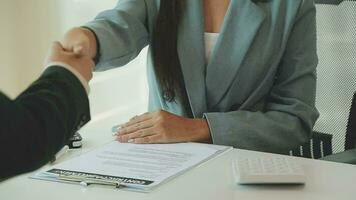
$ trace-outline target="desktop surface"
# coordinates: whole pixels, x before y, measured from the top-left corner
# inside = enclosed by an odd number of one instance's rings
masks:
[[[141,193],[116,189],[104,186],[91,186],[85,187],[73,184],[69,184],[50,182],[31,179],[28,177],[37,172],[26,173],[0,183],[0,199],[6,200],[41,199],[59,200],[68,199],[82,200],[113,199],[125,199],[129,200],[142,199],[163,200],[167,199],[174,200],[197,200],[201,199],[208,200],[252,199],[275,200],[281,199],[296,200],[310,199],[315,200],[335,199],[340,200],[356,199],[355,195],[356,177],[356,166],[345,164],[301,158],[298,158],[307,176],[305,185],[239,185],[235,184],[232,168],[232,160],[239,154],[244,154],[249,156],[260,155],[265,153],[235,149],[218,156],[160,186],[149,193]],[[111,133],[111,126],[118,122],[127,120],[118,116],[105,119],[92,120],[94,121],[81,131],[83,138],[83,148],[78,150],[70,151],[61,159],[65,160],[78,155],[96,147],[100,146],[113,140]]]

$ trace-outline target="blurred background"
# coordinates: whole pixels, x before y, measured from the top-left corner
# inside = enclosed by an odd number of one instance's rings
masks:
[[[0,45],[0,90],[11,97],[15,97],[40,75],[43,69],[43,60],[52,41],[61,39],[65,32],[72,27],[82,25],[91,20],[101,11],[112,8],[116,5],[117,0],[0,0],[0,24],[1,28]],[[138,58],[124,67],[104,72],[95,73],[94,78],[90,83],[91,87],[90,99],[91,101],[91,112],[93,116],[98,117],[109,114],[113,112],[117,112],[135,109],[134,113],[144,112],[146,110],[148,91],[146,83],[146,71],[145,67],[147,50],[145,48],[138,57]]]

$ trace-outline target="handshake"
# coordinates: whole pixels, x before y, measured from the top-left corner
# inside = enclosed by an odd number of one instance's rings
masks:
[[[65,34],[64,39],[60,42],[53,42],[48,56],[45,61],[46,66],[52,63],[57,62],[64,63],[70,66],[75,70],[88,82],[91,80],[92,76],[93,69],[95,64],[94,61],[97,51],[97,43],[95,35],[90,30],[83,28],[73,28]]]

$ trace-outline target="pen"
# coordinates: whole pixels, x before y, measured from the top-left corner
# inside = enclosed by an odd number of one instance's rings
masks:
[[[69,147],[68,145],[65,145],[61,150],[57,152],[51,161],[51,163],[53,163],[59,159],[68,151]]]

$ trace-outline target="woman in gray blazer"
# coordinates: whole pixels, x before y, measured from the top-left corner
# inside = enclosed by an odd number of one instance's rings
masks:
[[[63,41],[65,48],[80,54],[88,54],[97,60],[96,71],[105,70],[124,65],[136,57],[144,46],[149,45],[148,58],[149,112],[135,117],[118,129],[118,140],[122,142],[143,143],[207,142],[247,149],[280,153],[286,153],[309,139],[314,124],[318,116],[315,106],[316,65],[317,67],[315,6],[312,0],[223,0],[219,1],[203,0],[120,0],[115,8],[101,13],[91,22],[80,28],[74,28],[67,33]],[[216,43],[208,60],[205,51],[208,46],[204,39],[205,32],[217,32]]]

